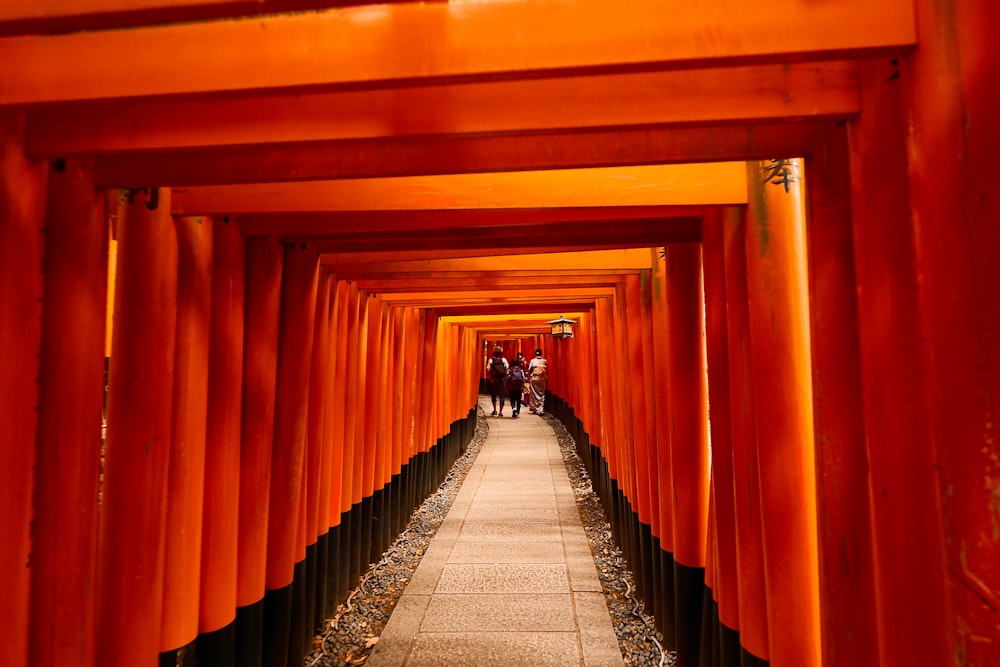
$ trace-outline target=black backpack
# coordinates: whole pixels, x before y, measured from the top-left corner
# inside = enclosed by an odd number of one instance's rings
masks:
[[[490,374],[493,379],[502,379],[506,377],[506,370],[504,366],[503,359],[500,357],[493,357],[490,362]]]

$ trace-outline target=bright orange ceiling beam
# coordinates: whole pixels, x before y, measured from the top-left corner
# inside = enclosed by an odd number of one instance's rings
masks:
[[[364,262],[341,261],[345,259],[356,259],[357,256],[340,257],[335,255],[321,256],[321,262],[330,266],[336,274],[340,269],[351,274],[365,272],[458,271],[472,272],[495,271],[624,270],[649,269],[653,263],[653,252],[649,249],[615,249],[589,252],[555,253],[538,255],[531,254],[498,255],[464,258],[446,258],[434,257],[421,260],[405,261],[394,261],[385,257]]]
[[[757,123],[791,119],[852,117],[860,112],[857,67],[854,62],[822,62],[693,70],[645,72],[369,90],[211,100],[121,102],[115,105],[98,104],[45,109],[28,114],[26,152],[37,157],[58,157],[137,151],[160,151],[227,146],[302,143],[412,136],[530,132],[550,130],[688,124]]]
[[[620,277],[608,276],[571,276],[542,278],[537,276],[508,276],[501,274],[483,273],[474,278],[433,278],[417,279],[369,277],[357,277],[352,281],[360,288],[375,293],[386,293],[406,291],[477,289],[536,289],[544,285],[566,285],[607,287],[620,283]]]
[[[677,219],[629,220],[611,220],[585,223],[579,222],[560,222],[518,228],[498,227],[430,231],[418,229],[374,233],[330,234],[311,237],[281,237],[286,242],[306,242],[321,253],[331,251],[340,253],[361,252],[393,253],[399,251],[461,249],[483,249],[493,251],[499,248],[546,248],[550,250],[593,247],[649,247],[684,242],[697,242],[701,240],[701,218],[682,218]]]
[[[808,122],[696,127],[625,128],[610,130],[560,131],[551,133],[501,136],[461,136],[408,138],[195,149],[175,152],[120,154],[95,159],[95,181],[100,187],[199,186],[240,183],[254,183],[531,170],[760,159],[811,155],[819,128],[831,122]]]
[[[502,226],[511,228],[548,224],[556,222],[571,223],[628,219],[632,220],[653,219],[663,220],[700,217],[704,216],[704,206],[685,206],[655,205],[608,208],[600,206],[533,209],[470,209],[363,211],[346,211],[322,213],[272,214],[244,214],[234,218],[244,235],[280,235],[286,237],[304,237],[326,233],[374,233],[391,231],[467,229]]]
[[[625,248],[620,244],[611,242],[603,244],[590,244],[578,246],[567,245],[551,247],[526,247],[454,249],[455,248],[427,250],[400,250],[389,253],[379,251],[346,253],[328,252],[321,253],[321,263],[354,265],[383,262],[392,262],[423,261],[441,259],[459,260],[530,255],[537,258],[550,254],[561,254],[628,249],[643,249],[646,245],[631,245]]]
[[[746,172],[744,163],[730,162],[526,172],[511,172],[328,181],[180,188],[173,191],[173,214],[178,215],[237,214],[255,212],[316,212],[370,210],[540,208],[575,206],[701,205],[706,204],[733,205],[746,204]]]
[[[224,21],[48,36],[11,37],[0,40],[0,106],[84,100],[349,85],[546,76],[557,72],[695,67],[797,60],[825,60],[900,53],[916,43],[913,0],[841,0],[834,2],[787,0],[778,8],[764,8],[755,0],[715,0],[710,7],[685,0],[621,0],[612,6],[604,0],[540,0],[511,2],[440,2],[366,6],[238,21]]]

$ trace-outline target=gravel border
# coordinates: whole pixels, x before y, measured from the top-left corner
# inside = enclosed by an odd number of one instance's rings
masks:
[[[478,407],[475,433],[466,451],[456,462],[436,492],[427,498],[414,513],[406,527],[378,562],[370,567],[327,625],[326,632],[315,636],[313,649],[305,659],[304,667],[344,667],[364,664],[428,546],[451,507],[487,436],[489,428],[485,412]],[[655,630],[653,619],[642,611],[642,606],[633,595],[634,583],[633,575],[613,539],[599,499],[575,450],[575,443],[562,424],[547,414],[546,418],[555,432],[577,502],[625,663],[643,667],[674,667],[676,658],[673,652],[662,651],[662,636]]]

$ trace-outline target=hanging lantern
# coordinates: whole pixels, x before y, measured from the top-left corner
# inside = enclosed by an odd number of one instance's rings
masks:
[[[558,319],[547,322],[551,328],[551,333],[552,337],[557,339],[568,338],[573,338],[573,331],[572,327],[576,322],[566,318],[562,315]]]

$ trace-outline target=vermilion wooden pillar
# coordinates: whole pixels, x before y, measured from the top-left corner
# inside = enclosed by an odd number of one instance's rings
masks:
[[[345,447],[350,450],[344,461],[349,461],[351,478],[350,489],[352,521],[350,580],[352,588],[366,565],[363,555],[363,525],[365,521],[365,492],[363,484],[364,462],[364,418],[365,364],[367,356],[368,326],[367,293],[355,289],[353,295],[349,373],[345,406],[349,404],[351,409],[346,409],[347,422],[345,434]]]
[[[1000,103],[995,84],[1000,65],[995,26],[1000,25],[1000,6],[984,0],[953,3],[916,1],[919,48],[901,62],[902,81],[907,95],[907,133],[917,268],[922,283],[918,296],[931,350],[931,415],[941,481],[938,490],[943,511],[949,603],[945,610],[954,627],[948,630],[951,660],[968,664],[1000,664],[1000,395],[1000,192],[995,167],[1000,131],[997,125]]]
[[[205,457],[212,285],[212,219],[197,217],[179,217],[174,220],[178,243],[177,324],[174,366],[173,401],[167,495],[162,634],[159,648],[161,652],[175,650],[194,640],[197,635],[200,588],[200,559],[192,556],[201,553],[203,502],[205,484]]]
[[[627,329],[631,387],[630,386],[632,422],[629,426],[632,432],[636,486],[636,501],[633,509],[637,514],[638,543],[634,570],[637,574],[637,582],[646,610],[651,613],[654,608],[652,565],[652,513],[650,507],[651,492],[649,467],[650,463],[649,453],[651,429],[649,428],[651,415],[646,408],[647,388],[653,379],[646,374],[644,339],[645,322],[643,318],[642,289],[639,275],[633,274],[625,276],[625,324]]]
[[[811,344],[816,461],[821,626],[824,662],[831,664],[875,665],[878,661],[868,471],[861,398],[861,363],[850,205],[850,182],[845,125],[825,129],[813,155],[807,159],[809,213],[806,240],[808,247]]]
[[[767,660],[769,656],[761,510],[755,419],[755,397],[752,387],[752,368],[748,304],[745,242],[746,208],[728,208],[724,210],[724,250],[730,381],[730,411],[732,433],[733,479],[735,506],[740,643],[745,650],[742,662],[751,663],[753,658]]]
[[[329,354],[325,393],[327,405],[324,421],[324,435],[329,451],[325,464],[325,491],[321,488],[321,494],[327,494],[325,498],[326,508],[321,507],[321,525],[329,526],[328,572],[327,597],[326,604],[329,616],[335,610],[340,598],[342,588],[346,588],[346,581],[344,565],[347,561],[342,528],[343,456],[343,356],[340,351],[345,344],[346,323],[345,306],[347,295],[347,284],[331,276],[331,319],[328,336]],[[321,504],[325,500],[321,495]],[[323,518],[325,512],[325,524]]]
[[[160,645],[164,575],[164,538],[168,466],[170,447],[176,325],[178,256],[176,231],[170,216],[170,190],[161,188],[150,193],[136,193],[119,218],[115,316],[109,378],[108,422],[100,513],[97,612],[97,664],[129,666],[155,664]]]
[[[246,245],[246,289],[243,370],[243,382],[239,508],[237,590],[237,665],[261,665],[263,612],[272,454],[281,289],[283,265],[283,249],[277,239],[272,237],[250,237]]]
[[[332,281],[329,270],[321,267],[319,271],[314,333],[313,356],[310,379],[308,425],[308,457],[306,462],[307,484],[307,548],[314,545],[315,553],[310,556],[314,563],[307,572],[313,579],[312,589],[307,585],[306,593],[313,602],[307,603],[308,638],[312,636],[314,628],[321,624],[326,615],[329,514],[330,480],[330,451],[327,422],[329,403],[328,393],[333,372],[330,350],[330,331],[332,315]]]
[[[45,223],[45,292],[42,324],[39,417],[31,562],[32,576],[30,664],[40,666],[93,665],[95,608],[99,449],[94,446],[100,432],[104,389],[104,350],[108,239],[104,200],[94,188],[92,164],[71,159],[50,165]]]
[[[678,660],[679,665],[697,664],[700,645],[700,629],[708,518],[709,479],[708,458],[708,406],[701,246],[694,243],[678,243],[666,247],[666,266],[670,360],[669,369],[670,395],[671,463],[673,471],[673,514]]]
[[[649,571],[647,589],[644,593],[647,612],[656,615],[662,615],[662,598],[660,594],[664,573],[660,557],[661,547],[659,488],[659,468],[656,430],[658,425],[655,396],[655,392],[649,389],[660,381],[655,372],[654,347],[655,343],[652,316],[652,271],[644,270],[638,276],[640,289],[639,321],[641,328],[644,386],[640,393],[645,415],[642,426],[645,430],[646,458],[644,462],[648,476],[647,502],[649,506],[649,532],[650,542],[643,556],[648,559],[647,567]],[[651,249],[651,260],[656,263],[659,250]],[[580,364],[573,364],[572,369],[580,368]]]
[[[760,483],[771,658],[775,663],[808,667],[820,664],[820,653],[815,481],[810,354],[801,163],[796,160],[779,163],[768,161],[748,163],[747,174],[749,193],[748,222],[746,230],[747,284],[749,299],[750,335]]]
[[[284,251],[274,426],[274,438],[271,463],[270,509],[268,514],[264,616],[265,628],[263,650],[265,664],[282,666],[287,663],[297,638],[289,636],[292,607],[292,585],[299,547],[300,515],[308,405],[309,381],[318,274],[318,255],[309,247],[286,245]]]
[[[673,486],[673,471],[671,458],[670,401],[670,367],[671,359],[669,329],[666,266],[665,257],[658,253],[652,264],[651,279],[651,295],[652,301],[651,316],[654,340],[653,357],[655,382],[651,388],[655,405],[657,423],[656,436],[657,464],[657,492],[659,505],[660,533],[661,589],[659,593],[661,600],[658,626],[664,637],[666,648],[676,649],[675,591],[673,572],[674,568]]]
[[[728,633],[740,630],[737,567],[737,555],[730,391],[730,379],[724,245],[724,216],[718,207],[705,212],[702,227],[702,244],[706,323],[706,348],[710,413],[711,465],[711,482],[714,501],[714,541],[717,558],[713,589],[718,605],[718,617],[723,626],[723,639],[721,661],[723,665],[739,664],[738,650],[734,651]]]
[[[212,224],[213,240],[212,307],[209,349],[209,386],[207,407],[205,478],[212,481],[205,485],[202,554],[199,656],[207,662],[218,656],[220,662],[233,656],[235,648],[233,623],[237,605],[237,569],[238,565],[241,438],[241,407],[243,394],[245,277],[246,267],[245,241],[235,223],[217,219]]]
[[[0,639],[5,661],[15,667],[28,664],[29,626],[30,569],[33,474],[37,422],[39,363],[43,285],[42,262],[44,248],[43,223],[45,212],[45,165],[25,159],[23,146],[24,128],[23,115],[3,111],[0,115],[0,274],[0,358],[4,370],[0,383],[0,416],[11,442],[22,445],[0,447],[0,532],[4,537],[0,544],[0,596]]]
[[[940,462],[933,440],[927,406],[929,352],[920,317],[917,292],[920,282],[914,255],[914,223],[910,209],[906,140],[908,116],[897,66],[887,61],[864,62],[861,69],[861,92],[865,113],[850,125],[851,196],[862,364],[861,375],[864,404],[864,423],[870,464],[874,563],[880,664],[949,664],[951,660],[952,612],[947,606],[942,515],[938,491]]]

